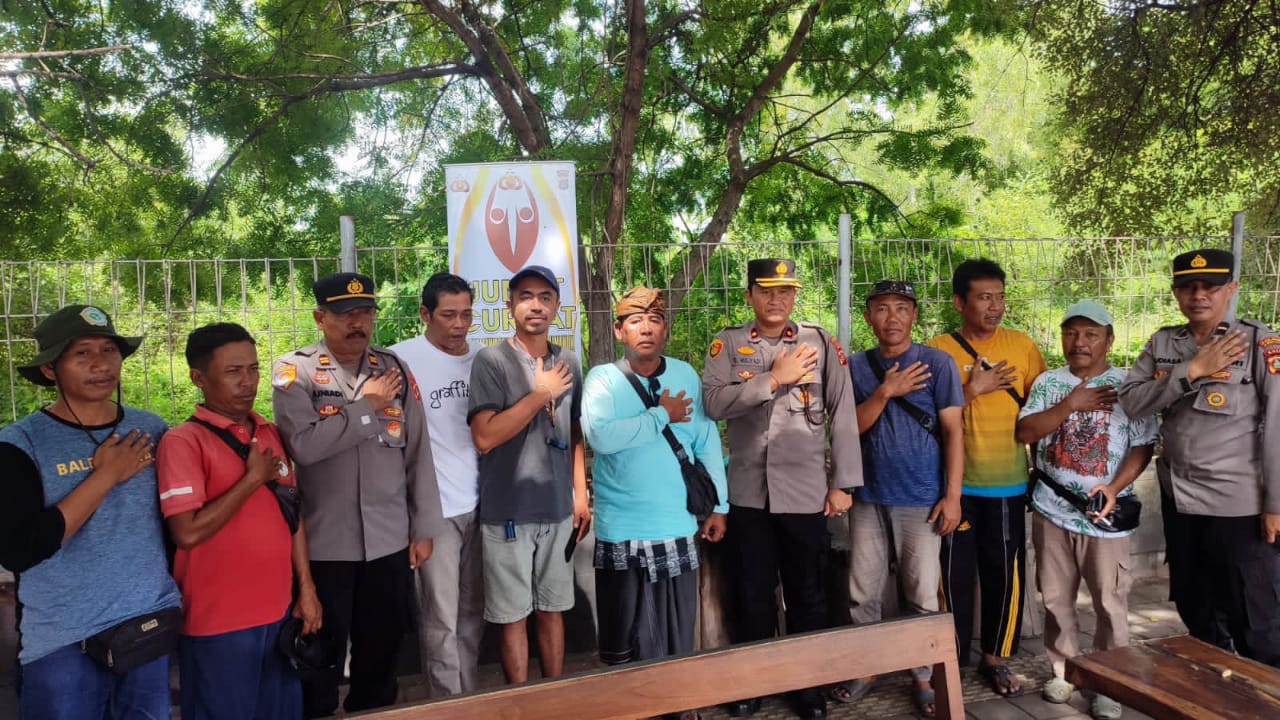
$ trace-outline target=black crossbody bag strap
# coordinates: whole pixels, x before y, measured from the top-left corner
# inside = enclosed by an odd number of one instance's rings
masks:
[[[1062,499],[1087,517],[1087,500],[1075,494],[1052,478],[1049,474],[1038,468],[1038,452],[1039,442],[1030,445],[1032,460],[1031,482],[1027,493],[1028,507],[1030,509],[1030,498],[1036,483],[1042,483]]]
[[[941,445],[942,441],[940,434],[940,425],[936,417],[902,397],[896,397],[892,400],[910,416]],[[879,383],[883,384],[885,377],[885,370],[870,350],[866,354],[870,368]]]
[[[624,360],[616,362],[616,365],[629,382],[640,397],[647,408],[657,407],[658,404],[651,395],[643,386],[634,372]],[[683,446],[675,436],[669,424],[662,429],[663,436],[670,446],[682,466],[692,462],[685,451]]]
[[[214,425],[193,415],[187,420],[202,426],[211,431],[236,453],[246,464],[251,450],[249,446],[242,442],[226,429]],[[276,488],[280,485],[277,480],[271,479],[264,484],[275,496],[278,492]]]
[[[213,433],[235,452],[242,460],[247,462],[250,451],[250,447],[242,442],[226,429],[214,425],[193,415],[186,420],[204,427]]]
[[[976,351],[968,341],[958,332],[953,331],[949,335],[954,340],[972,357],[975,363],[983,363]],[[1006,388],[1006,392],[1013,398],[1019,408],[1025,406],[1025,398],[1013,388]],[[989,370],[989,366],[983,365]]]

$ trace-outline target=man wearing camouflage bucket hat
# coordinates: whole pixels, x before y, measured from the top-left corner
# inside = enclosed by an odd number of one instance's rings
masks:
[[[167,569],[152,451],[167,427],[158,415],[119,404],[122,361],[137,350],[143,338],[120,336],[106,313],[93,305],[70,305],[53,313],[35,328],[36,356],[17,368],[23,377],[36,385],[57,388],[55,402],[0,430],[0,464],[9,470],[0,495],[0,563],[18,574],[19,586],[22,681],[20,703],[23,718],[101,717],[112,707],[116,717],[167,717],[170,711],[168,676],[169,643],[152,643],[151,651],[131,659],[132,669],[125,670],[118,658],[90,652],[98,640],[114,630],[135,624],[176,629],[181,597]]]

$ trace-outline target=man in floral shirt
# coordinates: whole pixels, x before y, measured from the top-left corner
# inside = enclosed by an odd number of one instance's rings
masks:
[[[1097,618],[1093,649],[1105,650],[1128,645],[1127,596],[1131,583],[1129,563],[1131,527],[1126,528],[1112,514],[1118,498],[1133,494],[1132,484],[1150,462],[1158,428],[1154,417],[1129,418],[1117,403],[1117,390],[1127,371],[1111,366],[1106,358],[1114,340],[1112,317],[1102,305],[1085,299],[1068,307],[1062,326],[1062,347],[1068,366],[1047,371],[1036,379],[1017,422],[1017,441],[1033,444],[1037,480],[1031,502],[1033,510],[1032,540],[1038,560],[1037,579],[1046,609],[1045,646],[1055,674],[1042,691],[1046,701],[1066,703],[1075,688],[1064,679],[1065,659],[1080,654],[1075,603],[1081,580],[1088,586]],[[1091,702],[1093,718],[1121,718],[1121,705],[1099,694]],[[1102,495],[1097,512],[1087,500]]]

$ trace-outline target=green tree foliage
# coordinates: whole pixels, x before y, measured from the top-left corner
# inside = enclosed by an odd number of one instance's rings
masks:
[[[19,51],[6,54],[0,108],[7,122],[0,169],[15,180],[0,206],[34,214],[31,236],[12,236],[6,254],[90,255],[105,243],[133,254],[316,253],[335,214],[359,212],[362,243],[435,244],[442,241],[441,162],[529,158],[571,159],[579,165],[580,229],[588,249],[587,297],[601,309],[608,305],[619,251],[628,242],[681,243],[683,250],[662,258],[654,278],[683,289],[700,275],[727,232],[802,242],[849,210],[863,230],[901,221],[900,198],[868,181],[858,162],[916,173],[975,174],[984,168],[983,143],[966,132],[967,67],[972,59],[959,40],[969,34],[1009,34],[1015,19],[1009,0],[935,0],[886,4],[877,0],[629,0],[619,3],[566,0],[313,2],[269,0],[253,3],[175,0],[50,0],[26,4],[0,24],[0,42]],[[931,206],[923,235],[959,219],[953,206]],[[353,149],[366,174],[344,183],[336,157]],[[213,142],[226,149],[206,167],[198,167],[191,149]]]
[[[1223,232],[1229,211],[1248,208],[1250,228],[1273,234],[1280,226],[1280,62],[1280,6],[1269,0],[1213,0],[1158,2],[1147,0],[1049,0],[1033,3],[1030,21],[1046,64],[1060,79],[1056,96],[1062,139],[1052,188],[1074,229],[1088,233],[1123,234]]]

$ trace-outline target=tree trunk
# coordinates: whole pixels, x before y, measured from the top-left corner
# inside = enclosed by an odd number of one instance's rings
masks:
[[[612,332],[612,280],[617,250],[621,240],[625,219],[626,203],[643,98],[645,68],[648,57],[648,38],[645,0],[626,0],[628,48],[618,119],[613,139],[609,167],[610,186],[600,245],[596,247],[595,261],[583,277],[588,280],[590,287],[584,298],[588,320],[588,333],[592,341],[589,347],[589,362],[591,366],[612,362],[616,356]]]

